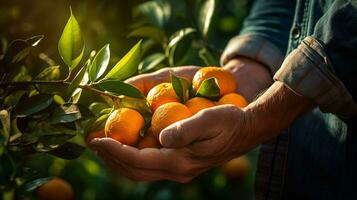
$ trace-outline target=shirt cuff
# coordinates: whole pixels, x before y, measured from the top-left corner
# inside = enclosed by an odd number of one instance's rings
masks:
[[[242,56],[250,58],[255,60],[269,67],[271,74],[275,74],[275,73],[280,67],[284,59],[284,55],[283,54],[278,47],[264,38],[260,36],[252,34],[243,34],[245,35],[240,35],[233,38],[229,41],[221,57],[221,64],[224,65],[230,60],[238,56]]]
[[[332,113],[345,118],[353,117],[357,112],[357,106],[352,97],[341,81],[335,76],[333,68],[329,61],[322,42],[310,36],[304,39],[298,48],[291,52],[284,61],[281,67],[274,76],[274,80],[282,82],[291,89],[298,94],[312,99],[320,108],[324,112]]]

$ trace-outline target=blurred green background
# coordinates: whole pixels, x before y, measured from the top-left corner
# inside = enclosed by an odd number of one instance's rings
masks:
[[[110,43],[111,51],[111,63],[116,62],[138,41],[138,37],[127,37],[131,32],[148,21],[157,28],[163,31],[168,38],[178,30],[187,27],[195,27],[196,6],[197,0],[167,0],[171,7],[169,23],[163,24],[155,24],[150,15],[156,11],[147,5],[147,1],[135,0],[128,1],[120,0],[115,1],[105,0],[33,0],[29,1],[19,0],[0,0],[0,33],[2,49],[15,39],[22,38],[28,38],[35,35],[45,35],[34,54],[39,57],[32,60],[32,65],[39,69],[52,64],[62,64],[57,49],[58,40],[70,14],[69,7],[71,6],[74,14],[79,22],[85,39],[85,54],[89,55],[92,50],[97,50],[107,43]],[[163,181],[152,183],[134,182],[110,171],[95,156],[91,151],[87,150],[80,158],[73,161],[69,161],[43,154],[37,154],[30,157],[25,161],[27,166],[34,168],[44,175],[52,175],[61,177],[69,182],[73,187],[76,199],[197,199],[252,199],[257,151],[250,152],[248,156],[250,164],[248,173],[244,176],[239,178],[231,178],[220,168],[213,169],[190,182],[186,184],[180,184],[168,181]],[[248,13],[252,2],[248,0],[217,0],[214,13],[208,35],[204,37],[198,36],[183,45],[179,53],[175,56],[180,58],[171,62],[163,62],[161,65],[146,71],[153,71],[164,66],[188,65],[193,64],[202,66],[206,64],[195,50],[196,38],[200,39],[212,54],[214,62],[218,62],[219,56],[229,39],[238,33],[244,18]],[[146,54],[148,55],[166,50],[158,44],[152,44],[150,38],[145,38],[143,46],[147,48]],[[142,16],[137,12],[145,8],[149,14]],[[35,198],[35,193],[28,198]],[[91,97],[86,99],[91,102]]]

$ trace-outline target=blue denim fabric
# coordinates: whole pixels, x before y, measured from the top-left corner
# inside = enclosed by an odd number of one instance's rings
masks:
[[[335,115],[322,112],[317,108],[295,121],[287,131],[288,139],[287,159],[283,171],[282,190],[280,195],[281,199],[357,199],[357,121],[356,117],[348,120],[344,120]],[[306,36],[313,36],[323,43],[332,67],[330,71],[336,75],[344,84],[355,100],[357,96],[357,0],[299,0],[295,1],[283,0],[256,0],[250,15],[246,20],[241,34],[249,33],[258,35],[275,44],[283,52],[288,54],[297,47]],[[283,142],[276,142],[277,146]],[[272,199],[267,197],[263,199]]]
[[[351,120],[350,122],[346,122],[334,115],[323,113],[317,108],[316,109],[298,119],[290,128],[290,136],[287,161],[283,199],[357,199],[357,193],[356,188],[357,184],[357,145],[356,120]]]

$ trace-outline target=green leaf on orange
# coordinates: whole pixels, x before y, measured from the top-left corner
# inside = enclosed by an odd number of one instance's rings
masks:
[[[196,96],[204,97],[213,100],[218,100],[218,99],[220,95],[220,89],[217,83],[217,82],[216,78],[210,78],[205,80],[201,83],[201,84],[199,88],[196,93]]]
[[[176,94],[180,99],[180,100],[182,103],[186,102],[189,98],[191,83],[186,79],[181,77],[175,76],[172,72],[171,74],[171,80],[173,88]]]

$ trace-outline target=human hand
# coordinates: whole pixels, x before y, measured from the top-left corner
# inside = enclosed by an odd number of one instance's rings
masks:
[[[270,86],[273,82],[272,76],[266,67],[262,64],[252,59],[244,57],[237,57],[227,62],[227,63],[223,68],[230,71],[235,77],[238,85],[237,92],[242,95],[251,103],[257,95],[262,91]]]
[[[277,135],[280,131],[288,126],[292,121],[315,105],[309,99],[298,95],[279,82],[275,82],[266,92],[255,101],[242,110],[238,108],[228,105],[219,106],[203,110],[191,117],[171,125],[163,130],[160,135],[160,141],[164,148],[157,149],[153,148],[148,148],[140,150],[134,147],[128,146],[109,138],[98,139],[92,140],[92,146],[97,153],[99,157],[103,159],[105,163],[116,171],[132,179],[144,181],[167,180],[173,180],[179,182],[188,182],[203,172],[213,167],[221,164],[248,151],[263,142]]]
[[[191,82],[193,78],[194,75],[199,68],[200,67],[194,66],[180,66],[182,67],[164,68],[152,73],[143,74],[127,79],[125,82],[133,85],[146,95],[149,91],[151,88],[160,83],[165,82],[170,82],[170,72],[171,72],[178,76],[185,78]]]
[[[148,148],[141,150],[125,145],[109,138],[92,140],[92,145],[100,158],[110,167],[128,177],[135,180],[139,180],[152,181],[166,179],[181,182],[185,182],[189,181],[201,173],[213,167],[218,166],[231,159],[251,149],[253,144],[247,140],[249,133],[249,123],[246,114],[240,109],[230,105],[225,105],[207,109],[202,111],[192,117],[172,125],[161,132],[160,138],[161,142],[164,147],[160,149]]]

